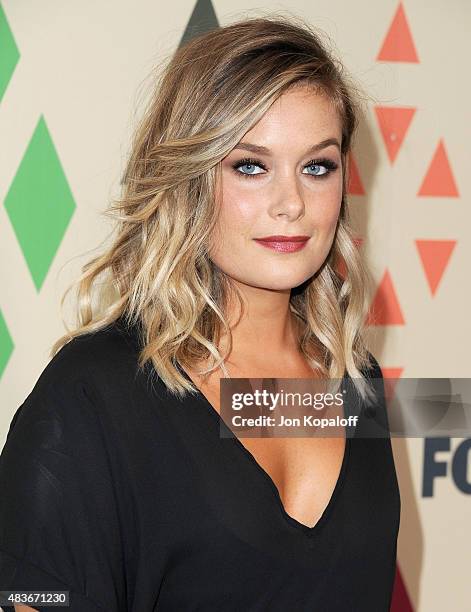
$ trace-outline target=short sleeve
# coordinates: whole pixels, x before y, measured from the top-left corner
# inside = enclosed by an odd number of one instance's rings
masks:
[[[13,416],[0,460],[0,591],[69,591],[69,612],[112,612],[124,609],[124,575],[122,541],[116,501],[116,493],[102,431],[103,424],[96,409],[96,398],[83,381],[57,381],[51,384],[37,385]],[[56,612],[65,608],[24,602],[40,612]],[[5,612],[13,612],[13,606],[2,606]]]

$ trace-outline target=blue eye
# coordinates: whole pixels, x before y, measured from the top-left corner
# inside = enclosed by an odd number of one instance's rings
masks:
[[[304,168],[316,169],[316,172],[310,175],[316,177],[323,178],[328,176],[331,172],[335,171],[338,167],[337,163],[331,160],[326,158],[321,158],[323,159],[311,160]],[[324,169],[324,171],[318,171]],[[309,172],[306,174],[310,174]]]
[[[266,170],[262,163],[255,160],[249,159],[243,159],[236,163],[233,167],[237,173],[242,175],[248,177],[256,175],[261,174],[261,172],[253,172],[257,167]],[[240,171],[240,169],[245,167],[246,171]]]
[[[308,166],[305,167],[309,169],[314,169],[318,170],[312,175],[317,176],[322,176],[330,171],[324,167],[326,166],[324,166],[320,164],[312,164]],[[324,169],[324,171],[321,170]]]

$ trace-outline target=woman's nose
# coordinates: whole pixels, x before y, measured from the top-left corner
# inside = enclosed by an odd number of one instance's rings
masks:
[[[300,216],[304,213],[304,201],[300,185],[296,176],[284,176],[279,178],[274,186],[271,212],[276,216],[283,214],[291,218],[296,218]]]

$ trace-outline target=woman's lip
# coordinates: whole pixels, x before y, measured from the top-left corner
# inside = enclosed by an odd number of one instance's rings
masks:
[[[309,238],[302,240],[295,240],[292,239],[288,241],[285,239],[281,240],[277,240],[255,239],[254,240],[263,246],[279,252],[293,252],[301,250],[306,244]]]
[[[281,235],[272,235],[274,236],[269,236],[261,238],[255,240],[259,241],[278,242],[301,242],[306,241],[311,237],[304,235],[295,235],[291,236]]]

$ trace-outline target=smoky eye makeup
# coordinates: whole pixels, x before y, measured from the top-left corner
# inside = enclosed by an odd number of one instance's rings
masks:
[[[231,164],[232,170],[239,176],[243,178],[256,178],[262,175],[267,171],[267,167],[262,161],[255,158],[245,157]],[[315,179],[322,179],[326,178],[338,168],[338,164],[331,159],[324,157],[319,157],[321,158],[312,159],[304,165],[304,169],[309,169],[313,170],[313,173],[303,173],[313,177]],[[253,172],[258,169],[261,169],[262,171]],[[241,170],[245,167],[247,172]]]

